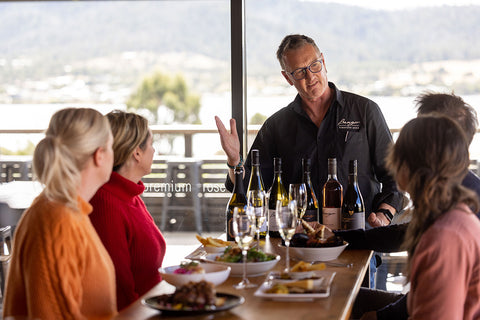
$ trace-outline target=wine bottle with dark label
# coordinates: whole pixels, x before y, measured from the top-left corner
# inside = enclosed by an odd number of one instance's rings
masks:
[[[233,224],[232,224],[234,208],[237,207],[239,211],[244,211],[247,204],[247,201],[244,190],[243,185],[243,166],[237,166],[234,171],[235,175],[235,182],[233,192],[228,203],[226,213],[226,232],[228,241],[235,241],[235,236],[233,230]]]
[[[365,211],[363,199],[358,185],[357,170],[357,160],[350,160],[349,165],[349,170],[348,185],[346,189],[343,201],[342,210],[342,229],[348,230],[353,229],[365,229]]]
[[[337,177],[337,165],[336,158],[328,158],[328,177],[326,182],[323,187],[322,210],[322,221],[324,225],[328,227],[332,230],[339,230],[341,227],[341,214],[343,195],[343,188]]]
[[[302,219],[309,222],[319,222],[319,208],[317,198],[312,185],[311,180],[310,174],[311,168],[311,159],[302,159],[303,177],[302,182],[306,185],[307,201],[307,205],[305,213]]]
[[[282,204],[281,206],[282,210],[288,210],[288,205],[289,201],[288,194],[286,190],[282,181],[281,172],[282,174],[281,165],[281,158],[274,158],[274,176],[273,180],[272,185],[269,191],[268,209],[269,215],[268,219],[269,231],[269,237],[280,238],[279,228],[276,222],[276,218],[275,213],[277,204],[277,200],[280,200]]]
[[[267,222],[266,217],[267,211],[266,194],[262,177],[260,169],[260,159],[259,150],[255,149],[251,149],[251,160],[252,166],[250,179],[248,188],[247,189],[247,201],[253,205],[256,217],[263,216],[263,219],[257,221],[263,221],[262,226],[255,226],[260,229],[260,237],[265,238],[267,231]]]

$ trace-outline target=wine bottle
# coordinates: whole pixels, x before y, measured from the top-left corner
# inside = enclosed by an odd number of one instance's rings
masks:
[[[365,211],[363,199],[358,185],[357,174],[357,160],[350,160],[349,165],[349,171],[348,184],[343,201],[342,210],[342,228],[346,230],[355,229],[365,229]]]
[[[303,220],[310,222],[319,222],[319,210],[318,203],[316,195],[312,186],[310,174],[311,166],[311,159],[302,159],[303,177],[302,182],[306,185],[307,201],[307,207],[304,215]]]
[[[253,204],[256,216],[262,215],[258,211],[266,210],[266,196],[262,177],[260,169],[259,150],[255,149],[251,149],[251,163],[252,165],[251,170],[251,174],[247,191],[253,198],[250,200]],[[267,223],[266,219],[260,228],[260,237],[265,238],[267,231]]]
[[[235,235],[233,229],[233,216],[234,208],[236,207],[241,211],[245,210],[245,206],[247,205],[247,200],[244,192],[243,183],[243,166],[237,166],[234,171],[235,177],[235,182],[233,192],[228,203],[226,213],[226,227],[227,241],[235,241]]]
[[[343,196],[343,189],[341,184],[337,178],[337,165],[336,158],[328,158],[328,177],[326,182],[323,188],[322,211],[323,224],[328,227],[332,230],[339,230],[341,227],[341,212]]]
[[[280,238],[279,228],[276,222],[276,218],[275,214],[277,202],[277,200],[280,200],[282,204],[282,210],[288,210],[288,205],[289,201],[288,194],[283,184],[281,176],[282,171],[281,168],[281,158],[274,158],[274,176],[273,180],[272,185],[269,191],[269,200],[268,204],[269,212],[268,222],[269,230],[269,237]]]

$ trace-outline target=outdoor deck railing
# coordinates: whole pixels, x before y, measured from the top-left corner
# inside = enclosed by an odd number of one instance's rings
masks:
[[[192,157],[193,153],[193,136],[197,134],[218,134],[216,127],[201,125],[179,124],[174,125],[151,125],[150,128],[153,134],[161,134],[178,135],[184,137],[184,157]],[[45,128],[21,129],[23,128],[15,129],[0,129],[0,134],[41,134],[45,132]],[[248,132],[249,136],[255,136],[260,128],[260,125],[249,125]]]
[[[161,134],[178,135],[184,137],[184,157],[193,157],[193,136],[197,134],[219,134],[216,127],[202,125],[182,124],[177,124],[175,125],[155,125],[149,126],[154,134]],[[45,128],[21,129],[23,128],[15,129],[4,129],[0,128],[0,134],[41,134],[45,132]],[[248,130],[249,139],[251,142],[258,132],[261,126],[259,125],[249,125]],[[390,130],[394,136],[401,130],[397,128],[390,129]]]
[[[157,225],[162,225],[162,218],[166,222],[165,229],[170,231],[183,230],[198,230],[197,217],[193,213],[197,209],[193,205],[192,197],[200,198],[201,223],[204,231],[221,231],[225,228],[224,223],[225,207],[231,194],[224,187],[225,178],[227,173],[226,156],[214,156],[200,159],[184,156],[192,154],[192,137],[196,134],[205,133],[218,134],[216,128],[194,125],[184,125],[182,126],[151,126],[152,132],[156,134],[172,134],[183,135],[185,139],[185,154],[181,157],[179,165],[179,158],[168,156],[156,156],[152,168],[152,172],[143,179],[146,189],[142,196]],[[32,172],[31,156],[10,156],[0,155],[0,183],[16,180],[30,181],[33,177]],[[42,129],[18,129],[14,130],[0,129],[0,134],[34,134],[43,133]],[[190,163],[194,158],[198,163],[198,177],[192,178],[187,166],[181,165],[181,158],[185,159],[185,163]],[[176,159],[175,173],[170,172],[170,177],[174,174],[175,178],[167,182],[169,159]],[[471,169],[478,174],[480,163],[476,160],[471,160]],[[169,198],[168,205],[174,208],[184,208],[181,210],[165,210],[164,201],[165,197]],[[260,126],[251,126],[249,130],[249,136],[254,137]],[[391,129],[393,135],[398,134],[400,129]],[[197,189],[188,184],[196,180]],[[195,189],[198,194],[193,195]],[[164,217],[162,215],[167,211]]]

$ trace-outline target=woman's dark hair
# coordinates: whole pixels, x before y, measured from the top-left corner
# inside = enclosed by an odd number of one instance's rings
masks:
[[[461,185],[469,166],[469,143],[463,130],[458,123],[449,117],[441,115],[429,114],[409,121],[402,129],[396,142],[388,153],[386,164],[388,168],[397,181],[402,180],[405,185],[401,186],[409,193],[412,200],[411,218],[405,238],[404,246],[409,254],[409,262],[413,256],[416,247],[423,233],[441,216],[459,203],[466,203],[474,212],[478,212],[479,204],[475,193]]]

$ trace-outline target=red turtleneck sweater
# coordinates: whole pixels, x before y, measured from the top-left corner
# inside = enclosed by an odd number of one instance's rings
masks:
[[[93,211],[90,218],[103,243],[110,255],[115,267],[117,291],[117,303],[119,311],[126,307],[161,281],[158,269],[162,264],[166,249],[166,244],[165,240],[139,195],[143,192],[145,188],[142,182],[134,183],[115,172],[113,172],[108,182],[100,188],[90,202],[93,207]]]

